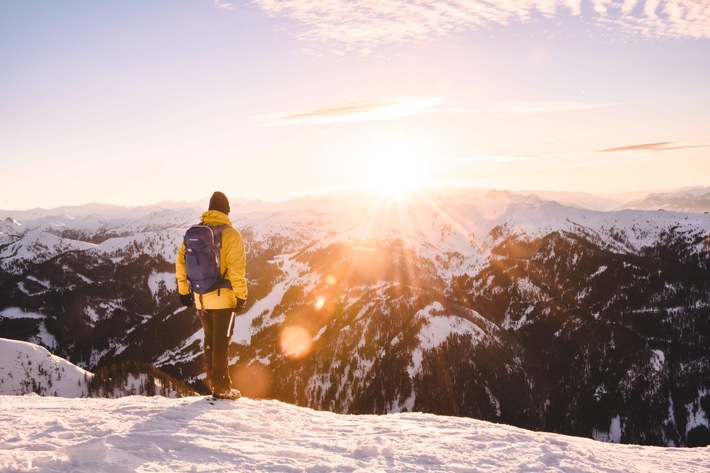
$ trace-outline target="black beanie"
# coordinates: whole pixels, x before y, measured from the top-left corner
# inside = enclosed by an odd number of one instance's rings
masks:
[[[209,206],[208,210],[216,210],[224,213],[229,215],[230,209],[230,205],[228,200],[224,193],[218,191],[214,192],[210,199]]]

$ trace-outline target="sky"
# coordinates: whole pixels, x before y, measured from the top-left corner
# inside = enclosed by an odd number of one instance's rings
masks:
[[[204,199],[217,189],[231,197],[275,201],[338,190],[414,191],[424,187],[463,186],[516,190],[529,189],[610,193],[710,185],[710,0],[511,0],[472,1],[252,0],[129,0],[111,3],[82,0],[10,0],[0,3],[0,209],[49,208],[93,202],[131,206]]]

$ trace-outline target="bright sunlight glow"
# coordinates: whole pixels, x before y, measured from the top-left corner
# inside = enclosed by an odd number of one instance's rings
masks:
[[[369,153],[362,162],[362,169],[364,186],[367,190],[383,194],[398,194],[410,192],[420,189],[423,185],[427,172],[427,168],[420,149],[413,145],[401,142],[393,142],[378,146]]]

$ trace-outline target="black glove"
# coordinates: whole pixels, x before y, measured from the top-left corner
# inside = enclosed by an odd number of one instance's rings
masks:
[[[179,294],[181,304],[186,307],[192,307],[194,304],[194,296],[193,291],[189,293],[184,295],[183,294]]]
[[[236,302],[235,312],[237,313],[241,312],[244,307],[246,303],[246,301],[245,299],[237,298],[237,304]]]

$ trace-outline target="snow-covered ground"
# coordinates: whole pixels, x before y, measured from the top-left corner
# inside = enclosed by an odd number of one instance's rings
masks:
[[[469,419],[410,413],[381,416],[345,415],[315,411],[271,400],[218,401],[214,405],[201,397],[175,399],[133,396],[117,399],[40,397],[36,395],[0,396],[0,472],[88,472],[94,473],[163,472],[572,472],[671,472],[698,473],[710,471],[710,447],[693,449],[646,447],[603,443],[591,440],[531,431]]]

